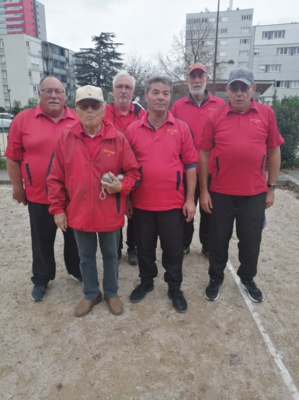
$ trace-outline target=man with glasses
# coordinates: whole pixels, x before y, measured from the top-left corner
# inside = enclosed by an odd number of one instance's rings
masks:
[[[256,87],[253,74],[249,69],[237,68],[230,73],[226,90],[229,102],[226,106],[210,114],[207,120],[201,142],[200,159],[200,185],[201,189],[200,200],[201,207],[211,216],[209,248],[210,252],[209,259],[210,263],[209,270],[210,281],[206,289],[206,298],[211,301],[217,300],[220,286],[224,278],[224,271],[228,258],[228,249],[233,230],[234,221],[236,221],[236,233],[238,238],[239,260],[240,264],[237,273],[251,300],[255,302],[263,302],[263,294],[253,280],[257,273],[257,266],[263,226],[265,217],[265,209],[273,205],[275,188],[280,166],[280,146],[284,141],[278,130],[274,113],[271,107],[257,103],[253,97]],[[209,158],[212,150],[214,151],[212,178],[209,194],[207,183]],[[266,162],[268,166],[268,177],[266,181]]]
[[[54,244],[57,228],[52,216],[48,212],[49,204],[46,187],[46,178],[51,157],[58,139],[64,130],[71,127],[77,120],[76,114],[65,105],[66,96],[64,86],[57,78],[50,76],[41,80],[39,87],[39,93],[40,103],[34,108],[22,111],[14,118],[10,130],[7,149],[5,155],[7,159],[7,169],[12,185],[12,198],[18,202],[28,206],[31,230],[32,250],[32,280],[34,287],[32,291],[32,300],[38,302],[44,300],[48,283],[55,278],[56,266],[54,255]],[[72,229],[67,229],[64,233],[64,259],[68,273],[76,280],[81,281],[81,275],[77,248]]]
[[[120,71],[114,76],[113,83],[113,91],[114,101],[106,106],[106,113],[104,119],[113,123],[117,130],[126,133],[128,126],[133,122],[143,117],[147,113],[139,104],[132,102],[133,98],[135,86],[135,78],[125,71]],[[127,247],[128,263],[131,265],[138,265],[138,259],[136,245],[135,232],[133,218],[128,218],[127,227]],[[123,245],[123,236],[121,230],[120,235],[119,258],[121,258],[121,256]]]
[[[102,296],[99,286],[96,260],[97,240],[99,240],[103,261],[104,276],[103,281],[104,297],[112,314],[119,315],[123,313],[123,306],[118,294],[118,250],[120,229],[124,224],[124,216],[126,205],[126,198],[135,184],[140,178],[139,165],[125,135],[117,131],[111,122],[103,121],[106,107],[101,88],[88,85],[76,90],[76,111],[80,121],[69,130],[63,133],[58,141],[55,151],[55,155],[47,181],[49,190],[50,210],[58,227],[64,232],[69,225],[73,228],[79,251],[84,297],[77,307],[75,313],[76,317],[82,317],[91,311],[94,305],[102,301]]]
[[[209,114],[225,104],[224,100],[209,93],[206,87],[209,81],[209,77],[207,67],[201,63],[194,63],[189,66],[187,72],[187,82],[189,90],[189,94],[185,97],[176,101],[173,105],[171,111],[173,115],[187,122],[193,134],[196,146],[199,151],[204,124]],[[199,240],[202,245],[202,254],[208,257],[209,251],[208,242],[210,214],[206,213],[200,206]],[[183,241],[184,249],[184,255],[189,254],[194,231],[194,219],[189,222],[184,221],[184,237]],[[195,192],[195,203],[197,206],[200,189],[198,181]],[[209,183],[211,178],[209,172]]]

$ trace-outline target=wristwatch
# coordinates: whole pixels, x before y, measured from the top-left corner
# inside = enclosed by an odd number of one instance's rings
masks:
[[[270,189],[275,190],[277,186],[276,183],[270,184],[269,182],[268,184],[268,188],[272,188]]]

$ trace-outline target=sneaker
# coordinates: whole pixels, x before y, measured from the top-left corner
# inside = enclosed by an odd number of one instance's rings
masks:
[[[177,312],[182,313],[186,312],[187,310],[187,302],[184,296],[182,291],[179,289],[169,289],[168,292],[168,296],[172,301],[173,307]]]
[[[137,251],[136,247],[132,247],[127,249],[128,261],[129,264],[133,266],[138,265],[138,260]]]
[[[145,283],[140,283],[132,292],[129,298],[130,302],[135,303],[136,303],[142,300],[146,295],[148,293],[154,290],[154,285],[152,282],[151,284]]]
[[[38,302],[40,302],[44,300],[46,296],[46,291],[47,285],[37,285],[33,288],[31,297],[33,301]]]
[[[121,315],[123,312],[123,304],[121,301],[119,296],[116,296],[112,298],[107,298],[105,295],[105,299],[108,305],[110,312],[114,315]]]
[[[221,283],[219,283],[212,279],[210,279],[208,286],[207,286],[205,295],[206,299],[210,301],[214,301],[218,299],[219,295],[219,289],[221,285]]]
[[[77,277],[72,274],[69,274],[70,278],[77,282],[82,283],[82,277]]]
[[[201,251],[204,256],[209,257],[209,251],[207,247],[208,246],[202,246],[202,250]]]
[[[246,290],[247,290],[248,297],[254,302],[262,302],[264,298],[262,293],[261,291],[256,285],[254,281],[254,280],[250,281],[241,281],[241,282]]]
[[[184,246],[183,250],[183,254],[186,255],[190,253],[190,246],[186,247]]]

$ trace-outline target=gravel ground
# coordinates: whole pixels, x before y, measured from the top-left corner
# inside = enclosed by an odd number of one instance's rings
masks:
[[[1,288],[0,399],[80,399],[145,400],[149,399],[228,400],[240,399],[277,400],[299,399],[299,322],[298,269],[299,251],[299,195],[289,190],[277,190],[275,205],[267,211],[267,226],[263,235],[257,282],[264,292],[265,300],[261,305],[250,302],[234,276],[237,263],[237,239],[233,237],[230,248],[230,261],[218,301],[209,303],[203,296],[208,279],[208,261],[201,253],[197,240],[198,225],[190,253],[185,257],[183,289],[189,304],[188,313],[178,314],[173,310],[163,278],[160,249],[158,252],[159,275],[155,283],[155,289],[139,304],[131,304],[128,299],[130,292],[139,281],[137,268],[128,265],[125,255],[120,263],[120,294],[124,303],[125,313],[117,317],[110,314],[104,301],[83,318],[75,318],[74,311],[82,296],[81,285],[68,277],[62,261],[62,234],[58,232],[56,247],[57,271],[56,279],[50,284],[46,299],[41,303],[31,302],[31,253],[29,225],[27,208],[12,201],[10,186],[0,185]],[[103,273],[99,256],[99,277]]]

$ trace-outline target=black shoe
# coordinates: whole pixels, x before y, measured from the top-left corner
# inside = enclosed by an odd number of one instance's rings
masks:
[[[154,288],[154,284],[145,283],[141,283],[133,290],[129,298],[131,303],[136,303],[140,301],[145,297],[147,293],[151,292]]]
[[[37,285],[33,288],[31,297],[33,301],[38,302],[40,302],[44,300],[46,296],[46,291],[47,285]]]
[[[172,301],[173,306],[176,311],[180,313],[183,313],[187,311],[187,302],[184,296],[182,291],[179,289],[169,289],[168,292],[168,296]]]
[[[250,281],[241,281],[243,285],[247,291],[248,297],[254,302],[262,302],[264,298],[262,293],[261,291],[256,285],[253,279]]]
[[[128,263],[133,266],[138,265],[138,260],[137,251],[136,247],[132,247],[127,249],[128,259]]]
[[[219,283],[212,279],[210,279],[209,283],[206,289],[205,297],[210,301],[214,301],[218,299],[219,295],[219,289],[221,285],[221,283]]]
[[[186,255],[190,253],[190,246],[186,247],[184,246],[183,250],[183,254]]]
[[[207,247],[208,246],[202,246],[202,254],[207,257],[209,257],[209,251]]]

